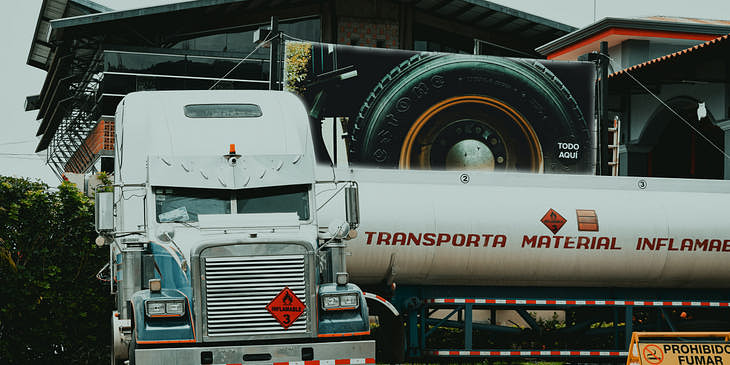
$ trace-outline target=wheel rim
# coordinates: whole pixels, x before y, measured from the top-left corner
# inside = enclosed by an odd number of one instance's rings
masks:
[[[399,167],[403,169],[416,169],[501,170],[509,168],[539,172],[543,171],[543,158],[541,146],[534,130],[524,117],[508,105],[498,100],[484,96],[472,95],[446,99],[430,107],[415,121],[407,133],[401,148]]]

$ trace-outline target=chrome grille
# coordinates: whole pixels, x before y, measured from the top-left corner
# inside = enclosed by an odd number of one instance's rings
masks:
[[[302,333],[306,331],[307,310],[287,329],[284,329],[265,308],[285,287],[289,287],[304,304],[308,307],[305,285],[305,255],[281,255],[277,256],[213,257],[204,258],[204,268],[205,278],[203,288],[205,294],[206,336],[237,336],[286,333]]]

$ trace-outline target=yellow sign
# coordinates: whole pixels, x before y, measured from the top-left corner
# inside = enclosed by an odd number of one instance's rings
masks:
[[[633,332],[625,365],[730,365],[730,332]],[[716,342],[707,342],[711,338],[716,338]],[[693,337],[697,342],[685,340]],[[679,342],[681,338],[684,342]]]
[[[640,360],[642,365],[730,365],[730,344],[726,343],[710,342],[682,342],[680,343],[639,343],[639,350]]]

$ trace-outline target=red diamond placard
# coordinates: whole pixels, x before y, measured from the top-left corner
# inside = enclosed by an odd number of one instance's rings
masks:
[[[567,220],[554,210],[549,208],[549,211],[544,215],[540,221],[549,229],[555,234],[561,229]]]
[[[295,294],[292,290],[286,287],[265,307],[277,321],[286,329],[290,327],[305,310],[306,306]]]

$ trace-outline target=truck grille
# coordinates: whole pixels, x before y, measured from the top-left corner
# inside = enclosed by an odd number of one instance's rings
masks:
[[[236,336],[306,332],[307,310],[288,329],[284,329],[265,308],[285,287],[289,287],[304,304],[308,307],[305,285],[305,255],[282,255],[277,256],[213,257],[204,258],[204,268],[205,278],[203,287],[205,302],[206,330],[207,336]]]

